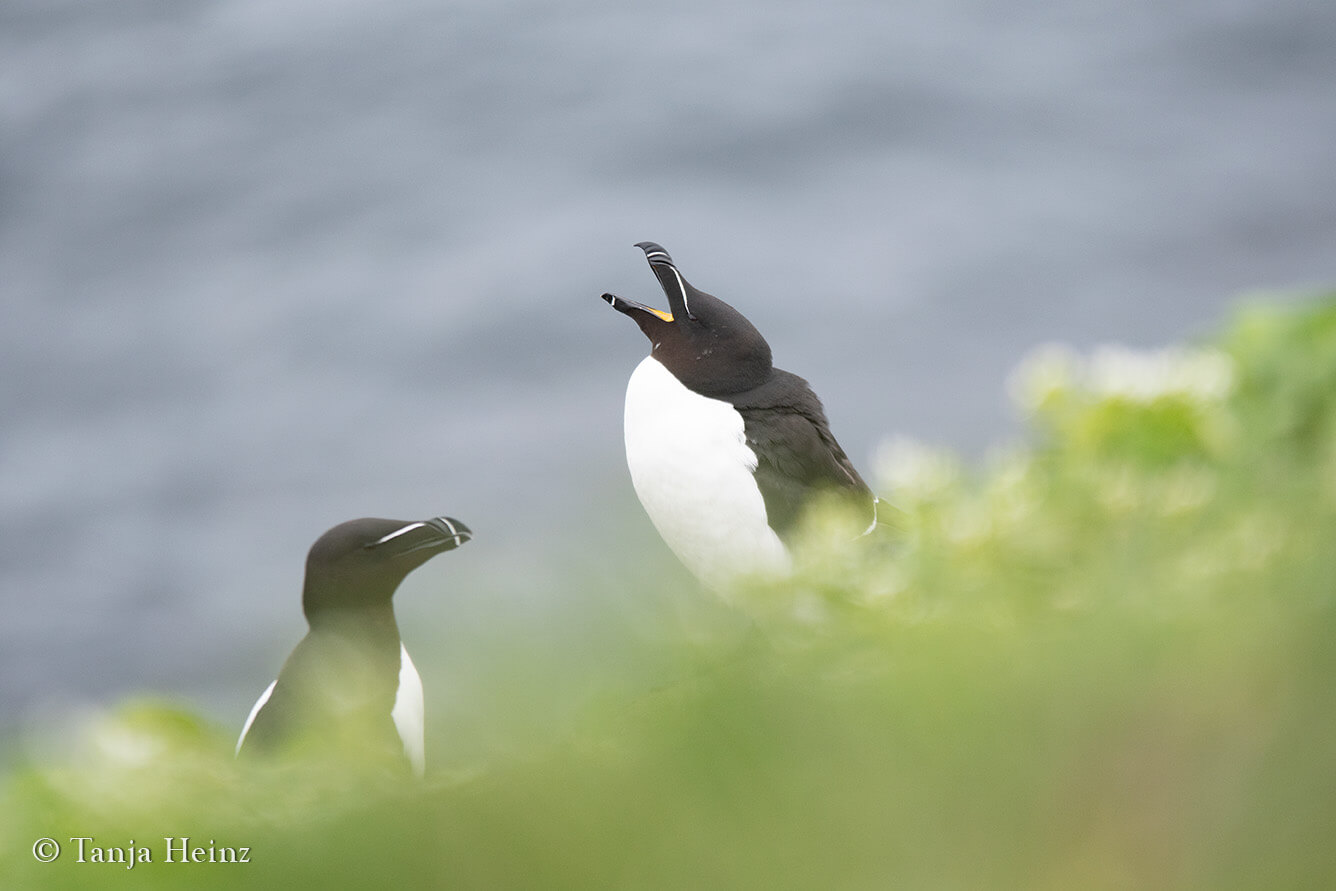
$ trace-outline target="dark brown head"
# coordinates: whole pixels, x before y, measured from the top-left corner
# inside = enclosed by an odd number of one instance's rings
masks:
[[[471,532],[463,523],[448,517],[438,517],[427,520],[413,521],[367,518],[345,522],[327,531],[314,543],[308,554],[302,607],[309,620],[323,609],[386,606],[400,584],[409,573],[435,555],[456,548],[471,539]]]
[[[609,293],[601,295],[612,307],[632,318],[652,343],[651,353],[684,385],[702,395],[718,398],[747,391],[765,382],[773,370],[770,347],[756,328],[739,312],[723,301],[692,286],[681,274],[666,251],[652,241],[635,245],[643,250],[668,299],[669,311],[665,312]]]

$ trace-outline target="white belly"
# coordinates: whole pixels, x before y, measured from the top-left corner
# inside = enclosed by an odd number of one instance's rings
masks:
[[[749,574],[784,574],[790,567],[789,554],[768,523],[765,504],[753,475],[757,461],[755,453],[746,445],[743,420],[730,403],[702,396],[686,388],[656,359],[648,356],[634,371],[628,385],[625,409],[625,441],[628,463],[636,494],[662,538],[691,572],[712,588],[726,587],[733,578]]]

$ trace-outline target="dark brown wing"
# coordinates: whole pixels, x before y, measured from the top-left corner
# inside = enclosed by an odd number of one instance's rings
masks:
[[[875,517],[875,498],[831,432],[819,400],[804,380],[790,373],[777,370],[771,382],[734,400],[735,407],[743,417],[747,442],[756,454],[758,461],[755,478],[765,502],[770,525],[782,535],[791,529],[804,508],[821,493],[847,494],[858,503],[867,505],[869,524]]]

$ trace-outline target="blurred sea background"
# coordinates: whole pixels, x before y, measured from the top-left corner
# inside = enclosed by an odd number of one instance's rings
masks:
[[[1249,293],[1322,287],[1336,280],[1336,5],[1319,1],[1034,4],[856,2],[688,3],[185,0],[173,4],[11,0],[0,7],[0,736],[43,712],[150,690],[184,700],[235,726],[304,630],[298,601],[305,550],[331,524],[364,515],[414,519],[447,512],[472,526],[476,540],[416,572],[396,599],[403,633],[436,700],[466,712],[472,653],[517,640],[536,660],[564,623],[654,624],[656,607],[637,605],[637,580],[680,573],[634,501],[620,443],[625,378],[648,349],[642,334],[597,298],[604,290],[665,305],[635,241],[662,242],[694,284],[738,306],[768,337],[779,365],[812,381],[845,448],[870,477],[883,439],[904,435],[979,456],[1017,431],[1004,380],[1023,355],[1041,343],[1159,345],[1211,333]],[[589,671],[616,670],[615,656],[589,652]],[[573,578],[596,579],[601,594],[587,598]]]

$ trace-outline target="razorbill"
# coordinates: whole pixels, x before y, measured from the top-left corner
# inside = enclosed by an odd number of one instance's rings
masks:
[[[339,751],[384,752],[392,761],[406,759],[416,775],[423,775],[425,764],[423,688],[420,677],[400,638],[391,599],[405,576],[435,555],[453,549],[470,540],[472,532],[462,523],[447,516],[418,521],[363,518],[339,524],[322,535],[308,552],[302,602],[309,631],[285,662],[279,674],[253,706],[236,745],[237,756],[288,749],[299,753],[303,748]]]
[[[607,293],[601,295],[612,307],[632,318],[651,342],[651,353],[633,371],[626,391],[624,431],[627,460],[636,493],[660,535],[692,573],[711,587],[722,588],[740,574],[784,575],[792,565],[788,545],[803,509],[822,492],[845,496],[865,510],[867,533],[877,526],[877,500],[831,433],[821,402],[802,377],[773,367],[771,348],[754,326],[731,305],[688,284],[663,247],[651,242],[638,243],[668,299],[668,312]]]

